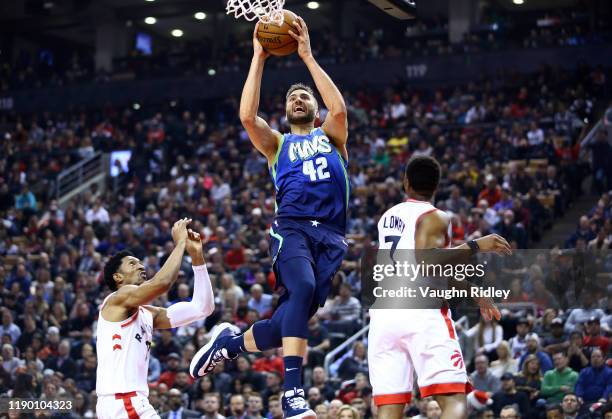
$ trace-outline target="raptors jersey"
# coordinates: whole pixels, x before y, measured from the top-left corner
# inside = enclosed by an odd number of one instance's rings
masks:
[[[411,199],[407,199],[406,201],[391,208],[383,214],[378,224],[379,240],[379,249],[415,249],[415,244],[416,230],[422,217],[437,210],[431,203],[424,201],[419,201]],[[451,229],[450,222],[446,240],[446,246],[450,245]]]
[[[153,322],[152,312],[140,306],[131,317],[121,322],[113,322],[103,319],[102,310],[112,293],[105,299],[100,308],[97,326],[97,341],[96,345],[98,360],[96,390],[98,397],[112,395],[119,393],[138,392],[148,396],[149,390],[147,382],[149,355],[152,340]]]
[[[374,401],[377,406],[396,404],[409,403],[414,387],[413,376],[416,372],[421,397],[425,397],[443,394],[464,393],[469,390],[468,380],[454,325],[448,305],[442,304],[441,308],[436,309],[428,308],[370,308],[370,319],[368,361]],[[379,249],[391,250],[391,254],[397,249],[415,249],[415,236],[420,221],[424,216],[438,210],[428,202],[409,199],[385,212],[378,223],[379,239]],[[449,247],[451,227],[449,223],[445,246]]]

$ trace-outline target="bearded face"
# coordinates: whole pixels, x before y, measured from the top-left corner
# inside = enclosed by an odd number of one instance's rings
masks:
[[[317,107],[317,103],[315,99],[308,91],[301,89],[297,89],[290,94],[286,102],[286,114],[288,122],[292,125],[300,125],[314,122],[318,110]]]

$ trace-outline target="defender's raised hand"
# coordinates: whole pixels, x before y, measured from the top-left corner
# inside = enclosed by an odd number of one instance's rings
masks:
[[[176,245],[180,242],[186,242],[188,236],[187,225],[193,220],[189,218],[183,218],[174,223],[172,230],[172,237]]]
[[[186,245],[186,249],[192,260],[192,265],[196,266],[204,264],[204,260],[202,243],[200,234],[196,232],[195,233],[192,229],[188,229],[188,237]]]
[[[289,35],[295,39],[298,43],[298,48],[297,52],[301,59],[304,60],[312,56],[312,53],[309,34],[307,26],[305,22],[299,15],[293,23],[295,31],[289,29]]]

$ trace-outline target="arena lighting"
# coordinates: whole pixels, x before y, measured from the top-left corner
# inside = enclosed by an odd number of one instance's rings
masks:
[[[156,23],[157,21],[155,17],[146,17],[144,21],[145,21],[146,24],[152,25]]]
[[[319,8],[320,4],[316,1],[311,1],[307,3],[307,7],[310,9],[314,10]]]
[[[194,14],[195,19],[199,20],[203,20],[206,19],[207,16],[206,13],[202,12],[198,12]]]
[[[172,36],[177,37],[182,37],[184,33],[181,29],[175,29],[171,31]]]
[[[147,2],[153,2],[156,0],[144,0]]]
[[[520,5],[524,4],[524,0],[512,0],[515,5]]]
[[[140,105],[139,103],[134,103],[133,105],[133,109],[135,110],[139,110],[141,106]]]
[[[216,75],[216,70],[214,68],[210,68],[208,71],[208,75],[212,76]]]

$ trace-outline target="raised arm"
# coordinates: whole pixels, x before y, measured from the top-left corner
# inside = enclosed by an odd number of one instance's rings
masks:
[[[150,280],[146,281],[140,285],[124,285],[109,299],[108,304],[109,308],[118,307],[129,310],[151,302],[156,298],[164,294],[170,289],[177,277],[186,245],[187,235],[188,235],[187,226],[192,220],[185,218],[176,222],[172,229],[172,236],[175,243],[175,247],[166,261],[157,274]]]
[[[327,109],[328,109],[328,114],[322,126],[323,130],[330,138],[346,160],[348,160],[348,153],[346,147],[348,136],[348,130],[347,109],[342,94],[329,76],[316,61],[311,51],[310,40],[307,25],[300,16],[294,21],[295,31],[289,31],[289,34],[298,41],[298,53],[306,65],[311,75]]]
[[[215,306],[212,286],[204,259],[201,238],[198,233],[189,230],[189,232],[186,249],[192,260],[192,266],[194,273],[193,298],[188,302],[181,302],[174,304],[167,308],[148,306],[145,307],[152,312],[154,321],[154,328],[159,329],[173,328],[187,325],[196,321],[205,319],[208,316],[213,313]]]
[[[257,39],[256,35],[259,22],[255,28],[253,35],[253,41],[254,53],[248,75],[243,90],[241,98],[239,115],[242,124],[246,130],[254,146],[263,154],[267,157],[269,164],[271,164],[275,156],[281,135],[278,131],[271,129],[265,120],[257,115],[260,99],[261,83],[265,61],[269,55],[263,48]]]

